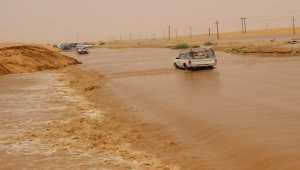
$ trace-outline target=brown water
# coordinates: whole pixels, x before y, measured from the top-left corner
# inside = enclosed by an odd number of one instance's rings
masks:
[[[84,62],[84,67],[102,74],[107,78],[107,84],[123,102],[137,110],[136,115],[145,121],[163,125],[173,134],[174,138],[187,148],[175,156],[178,160],[193,157],[195,165],[185,165],[191,169],[242,169],[246,170],[269,169],[300,169],[300,89],[300,66],[300,57],[267,57],[230,55],[225,53],[217,53],[218,63],[216,68],[212,70],[203,70],[193,71],[175,70],[172,66],[173,59],[178,55],[179,51],[166,49],[100,49],[98,50],[90,50],[90,54],[81,56],[71,53],[66,53]]]
[[[68,122],[72,116],[78,114],[85,115],[98,114],[102,111],[90,109],[88,102],[83,97],[78,95],[71,89],[67,87],[67,82],[59,80],[64,75],[51,72],[41,72],[37,73],[16,75],[11,75],[0,77],[0,82],[1,86],[0,91],[1,96],[0,101],[1,110],[0,115],[0,169],[67,169],[86,169],[95,162],[103,162],[107,161],[102,154],[96,154],[97,158],[93,153],[79,148],[75,149],[69,144],[75,144],[74,140],[71,139],[62,133],[58,133],[61,127],[46,126],[58,121]],[[58,140],[57,135],[59,135],[59,140]]]
[[[246,169],[300,169],[300,163],[300,122],[300,102],[299,57],[265,57],[232,55],[217,52],[218,66],[212,70],[185,71],[172,69],[172,61],[180,51],[165,49],[92,49],[88,55],[78,55],[71,52],[65,53],[84,62],[83,68],[104,75],[99,86],[99,77],[81,71],[71,67],[63,70],[4,76],[0,77],[0,169],[164,169]],[[133,115],[144,121],[131,122],[123,117],[117,118],[123,116]],[[115,96],[126,108],[111,101]],[[148,122],[151,126],[147,126],[142,122]],[[132,129],[134,124],[138,129]],[[89,92],[83,92],[95,88]]]
[[[141,150],[136,150],[131,147],[132,143],[138,143],[142,137],[136,129],[122,127],[122,121],[127,120],[122,117],[115,118],[113,112],[120,111],[127,113],[114,102],[109,101],[107,96],[104,101],[100,102],[100,108],[83,94],[85,90],[88,95],[92,93],[96,93],[103,98],[110,93],[101,91],[99,83],[99,77],[89,73],[84,72],[76,67],[69,67],[64,70],[52,71],[48,71],[26,74],[10,75],[0,77],[0,170],[52,169],[71,170],[77,169],[84,170],[88,169],[90,170],[99,169],[103,170],[114,169],[178,169],[177,165],[168,165],[157,159],[155,155],[152,155]]]

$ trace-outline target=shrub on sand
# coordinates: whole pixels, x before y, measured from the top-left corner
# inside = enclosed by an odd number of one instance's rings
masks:
[[[171,48],[175,49],[184,49],[189,48],[189,44],[185,43],[180,43],[175,46]]]
[[[207,41],[202,44],[205,46],[213,45],[213,43],[209,41]]]

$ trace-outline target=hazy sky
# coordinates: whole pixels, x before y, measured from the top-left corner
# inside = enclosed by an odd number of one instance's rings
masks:
[[[216,19],[220,23],[219,28],[220,32],[237,31],[241,31],[241,17],[246,17],[247,25],[247,29],[261,29],[279,27],[292,27],[292,16],[295,16],[295,22],[296,26],[300,26],[300,0],[0,0],[0,9],[1,13],[0,18],[1,23],[0,30],[0,42],[28,42],[49,43],[85,41],[106,41],[110,38],[119,39],[121,34],[122,39],[128,39],[131,32],[133,37],[150,38],[153,34],[157,37],[161,37],[163,33],[167,34],[168,26],[171,25],[171,32],[174,36],[175,27],[180,35],[189,35],[190,27],[192,28],[192,34],[198,34],[207,33],[210,27],[212,32],[216,32]]]

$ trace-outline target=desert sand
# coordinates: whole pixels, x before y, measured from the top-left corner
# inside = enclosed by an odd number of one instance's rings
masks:
[[[190,45],[190,48],[198,46],[204,46],[203,44],[206,42],[211,42],[216,50],[232,53],[249,54],[249,53],[266,56],[267,55],[272,56],[276,55],[280,56],[288,54],[295,55],[299,55],[300,49],[299,44],[293,45],[290,44],[291,39],[296,39],[296,40],[300,38],[299,31],[300,33],[300,26],[295,29],[297,35],[293,35],[293,31],[292,28],[278,28],[258,30],[250,30],[245,34],[240,32],[236,32],[220,33],[220,39],[217,39],[217,35],[213,33],[209,36],[208,34],[194,35],[191,37],[187,36],[175,37],[171,37],[171,40],[167,40],[167,38],[147,39],[134,40],[130,41],[126,40],[122,41],[117,40],[108,42],[103,46],[98,45],[98,47],[107,48],[170,48],[180,43],[186,43]],[[279,41],[276,37],[280,37]]]
[[[39,71],[49,69],[55,69],[65,67],[69,65],[76,64],[80,64],[77,60],[58,53],[60,50],[47,45],[28,44],[22,43],[7,43],[5,44],[0,44],[0,75],[12,74],[17,73],[23,73]]]

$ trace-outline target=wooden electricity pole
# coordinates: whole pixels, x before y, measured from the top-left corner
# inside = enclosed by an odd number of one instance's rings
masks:
[[[218,24],[219,26],[218,20],[216,20],[216,24],[215,22],[217,29],[217,36],[219,40],[219,35]]]
[[[246,32],[247,29],[246,28],[246,20],[245,22],[246,18],[243,18],[244,22],[244,32],[246,35],[247,30]]]
[[[170,34],[171,28],[169,24],[169,26],[169,41],[170,39]]]
[[[176,35],[176,40],[177,38],[177,28],[175,29]]]
[[[209,37],[211,35],[210,31],[210,27],[209,30]]]
[[[191,26],[190,29],[190,37],[192,38]]]
[[[294,20],[295,22],[294,15],[292,19],[293,23],[293,34],[295,34],[295,27]]]
[[[243,18],[239,18],[241,19],[242,27],[242,32],[244,35],[244,29]]]

